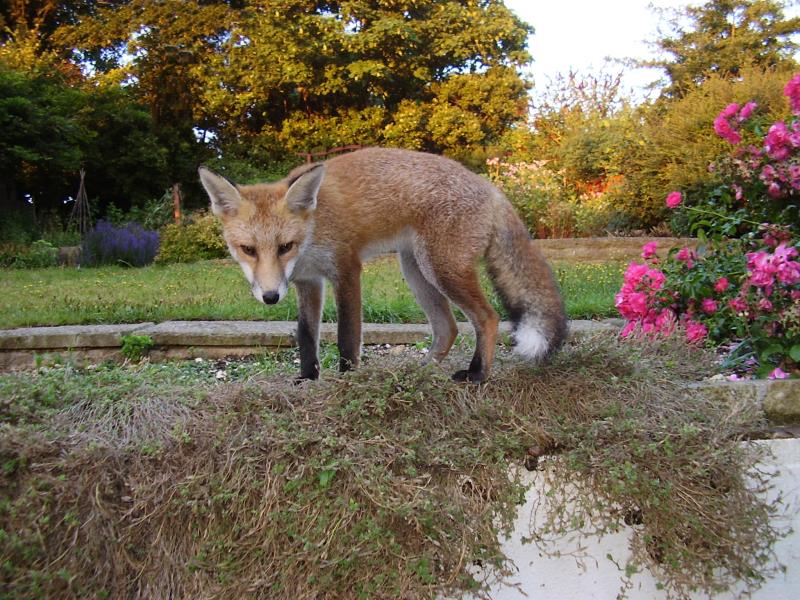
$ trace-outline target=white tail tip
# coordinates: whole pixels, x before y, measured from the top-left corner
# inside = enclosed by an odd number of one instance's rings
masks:
[[[515,341],[514,352],[532,360],[540,359],[546,355],[550,344],[541,332],[541,328],[534,323],[523,320],[516,329],[514,336]]]

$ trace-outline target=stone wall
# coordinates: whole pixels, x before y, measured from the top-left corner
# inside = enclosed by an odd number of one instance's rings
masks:
[[[539,239],[535,240],[536,245],[542,250],[547,260],[557,262],[585,262],[598,263],[615,261],[620,262],[629,262],[633,260],[641,260],[642,245],[654,241],[658,244],[657,255],[661,258],[665,258],[670,248],[688,246],[696,249],[698,242],[696,238],[680,238],[666,237],[662,238],[642,237],[596,237],[589,238]]]

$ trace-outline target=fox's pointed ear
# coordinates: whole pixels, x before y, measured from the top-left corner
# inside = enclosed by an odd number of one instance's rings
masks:
[[[289,174],[288,179],[289,187],[285,196],[285,200],[288,208],[294,213],[309,212],[315,210],[317,203],[317,196],[326,171],[323,163],[300,167]]]
[[[222,176],[201,165],[198,170],[201,182],[211,200],[211,210],[217,217],[233,216],[236,214],[243,200],[237,189],[232,183]]]

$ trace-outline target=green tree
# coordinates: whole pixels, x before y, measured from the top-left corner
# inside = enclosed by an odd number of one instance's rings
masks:
[[[82,166],[86,169],[89,194],[100,199],[101,209],[111,201],[125,209],[161,195],[170,182],[167,166],[168,149],[156,134],[149,111],[137,103],[128,90],[112,87],[108,88],[77,85],[62,77],[59,68],[21,71],[8,65],[0,52],[0,182],[0,201],[5,210],[16,211],[25,199],[40,213],[52,209],[62,209],[66,198],[74,194],[77,188],[77,173]]]
[[[85,103],[83,94],[48,77],[17,72],[0,61],[0,179],[4,183],[0,189],[1,203],[4,210],[13,210],[18,207],[22,198],[27,196],[30,200],[47,204],[55,204],[57,191],[67,184],[66,174],[77,171],[82,157],[81,149],[88,134],[75,117]]]
[[[742,68],[752,64],[764,68],[770,68],[794,62],[792,56],[799,47],[792,37],[800,31],[800,17],[786,18],[784,12],[785,2],[781,0],[709,0],[703,4],[674,10],[667,20],[667,31],[653,44],[662,54],[662,58],[637,63],[641,66],[659,67],[665,71],[669,82],[663,93],[668,97],[682,97],[713,74],[728,78],[738,76]]]
[[[288,151],[304,151],[346,143],[387,143],[455,153],[488,143],[526,113],[526,86],[517,71],[530,59],[525,46],[530,29],[498,0],[401,0],[390,2],[356,0],[340,3],[301,0],[197,1],[160,1],[132,0],[97,9],[92,15],[56,35],[63,47],[75,48],[75,61],[91,64],[103,80],[128,83],[147,102],[159,127],[169,126],[175,138],[187,142],[189,132],[195,129],[224,149],[256,145],[274,159]]]

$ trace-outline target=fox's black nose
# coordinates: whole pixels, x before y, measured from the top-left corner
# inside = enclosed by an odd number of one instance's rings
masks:
[[[265,304],[274,304],[278,302],[279,296],[278,292],[274,291],[268,291],[264,292],[262,298]]]

